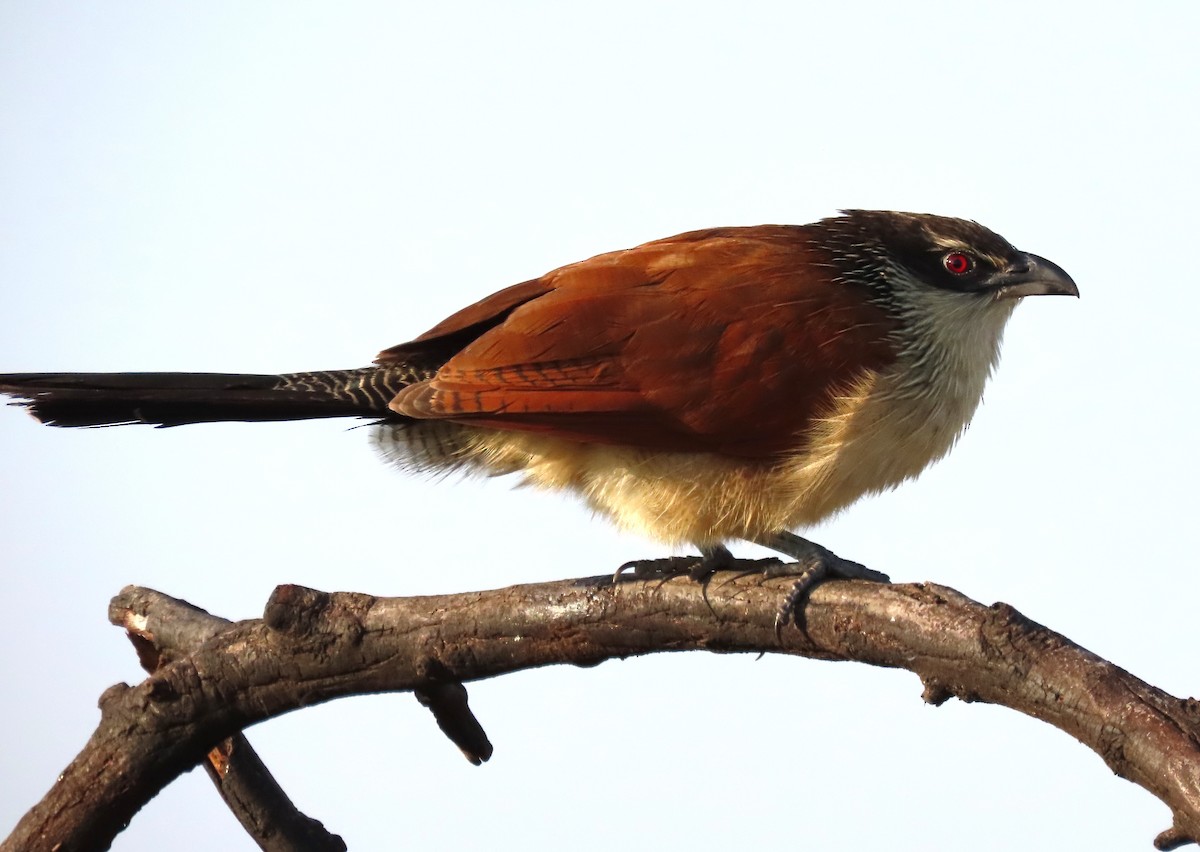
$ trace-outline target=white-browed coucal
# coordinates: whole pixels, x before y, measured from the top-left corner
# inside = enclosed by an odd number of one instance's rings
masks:
[[[210,421],[266,421],[334,417],[371,418],[375,442],[387,457],[408,469],[520,475],[535,485],[577,493],[594,511],[669,544],[696,544],[712,566],[729,555],[722,544],[736,538],[766,545],[822,572],[853,576],[879,576],[789,532],[816,523],[867,494],[896,486],[945,454],[968,425],[998,356],[1004,326],[1022,296],[1079,293],[1072,279],[1056,264],[1016,249],[1000,236],[973,222],[929,215],[854,210],[809,225],[719,228],[682,234],[576,263],[495,293],[460,311],[413,340],[381,352],[373,367],[272,375],[153,373],[0,375],[0,392],[20,399],[41,422],[65,427],[139,423],[167,426]]]

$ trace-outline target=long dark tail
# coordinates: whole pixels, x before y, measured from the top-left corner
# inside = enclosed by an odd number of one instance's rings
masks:
[[[141,423],[168,426],[217,421],[271,421],[342,417],[388,417],[388,403],[404,386],[427,377],[408,365],[389,365],[359,369],[271,375],[198,373],[48,373],[0,374],[0,394],[14,397],[44,424],[65,427],[93,426]]]

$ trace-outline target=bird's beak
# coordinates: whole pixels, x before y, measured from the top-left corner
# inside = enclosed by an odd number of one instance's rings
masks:
[[[1079,290],[1072,278],[1060,267],[1047,259],[1031,254],[1025,253],[1020,261],[994,276],[990,284],[997,300],[1014,299],[1037,295],[1062,295],[1079,296]]]

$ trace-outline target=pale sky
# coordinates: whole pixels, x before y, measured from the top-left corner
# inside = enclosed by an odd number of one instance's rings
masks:
[[[1012,319],[1000,368],[971,429],[949,458],[897,492],[866,500],[810,534],[831,549],[906,581],[937,580],[985,603],[1002,600],[1176,696],[1200,694],[1195,625],[1200,586],[1190,535],[1196,524],[1197,192],[1200,187],[1200,5],[1193,3],[343,3],[29,3],[0,1],[0,371],[71,370],[279,371],[360,366],[480,296],[574,260],[702,226],[811,221],[850,206],[973,217],[1073,274],[1083,298],[1031,300]],[[1170,821],[1168,809],[1063,733],[1004,709],[956,702],[928,708],[913,674],[794,659],[692,653],[518,674],[468,687],[497,754],[480,769],[468,765],[409,694],[344,700],[264,723],[247,733],[296,803],[355,849],[873,849],[904,850],[1143,849]],[[1,624],[0,836],[43,795],[95,727],[102,690],[142,676],[128,641],[106,621],[107,600],[127,583],[146,584],[230,618],[256,617],[277,583],[395,595],[454,592],[609,572],[624,561],[667,551],[595,519],[571,499],[490,481],[429,482],[388,469],[346,422],[75,430],[47,430],[16,410],[0,410],[0,524],[7,606]],[[115,850],[253,849],[199,771],[176,781],[133,820]]]

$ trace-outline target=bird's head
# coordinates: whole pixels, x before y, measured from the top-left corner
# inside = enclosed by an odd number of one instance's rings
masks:
[[[896,359],[893,374],[901,394],[931,394],[971,400],[972,409],[998,360],[1004,329],[1016,305],[1027,295],[1080,295],[1076,284],[1061,267],[1041,257],[1020,250],[994,232],[972,221],[932,215],[881,211],[849,210],[813,225],[816,244],[824,249],[835,280],[857,290],[874,310],[889,318],[889,337]]]
[[[1038,295],[1080,295],[1076,284],[1062,268],[1045,258],[1019,250],[994,232],[973,221],[932,215],[882,211],[849,210],[816,224],[817,242],[827,250],[837,281],[859,287],[871,303],[893,319],[897,349],[920,360],[953,365],[968,362],[989,372],[997,359],[1002,331],[1015,306],[1023,297]]]
[[[999,235],[973,221],[940,216],[883,211],[847,210],[840,216],[824,220],[816,226],[824,231],[841,278],[869,286],[881,300],[903,296],[904,289],[919,287],[954,293],[977,302],[1006,302],[1033,295],[1080,295],[1076,284],[1062,268],[1047,259],[1017,249]]]

